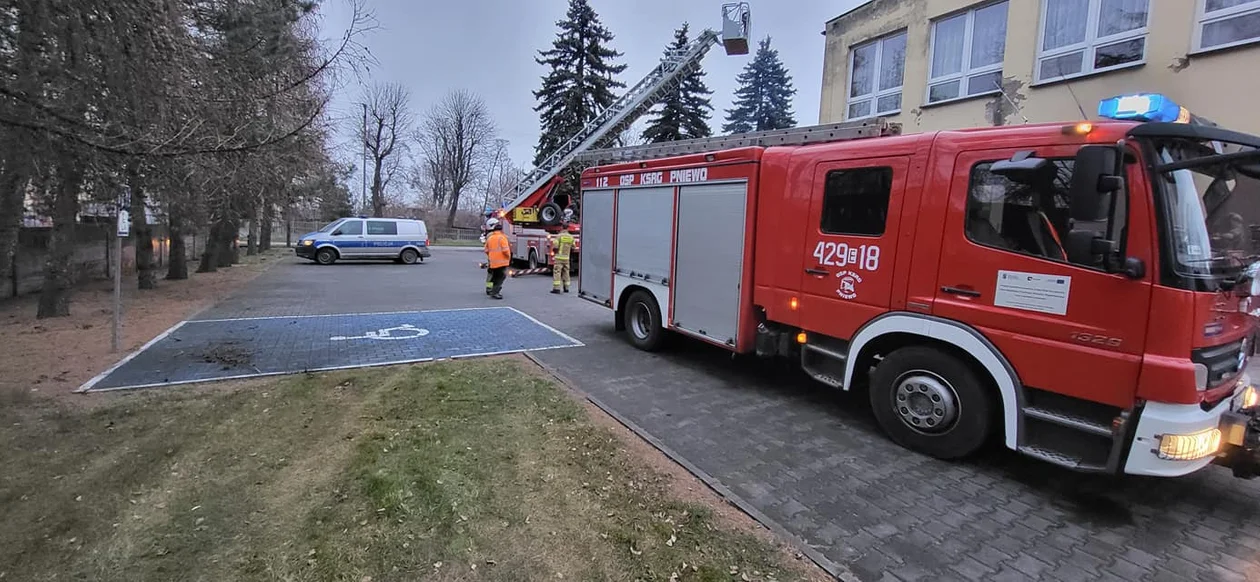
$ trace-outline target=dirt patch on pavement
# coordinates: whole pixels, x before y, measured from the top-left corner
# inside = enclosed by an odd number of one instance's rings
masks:
[[[25,391],[60,398],[67,397],[82,384],[172,326],[221,300],[286,256],[290,249],[278,248],[258,256],[244,257],[241,264],[212,273],[191,273],[189,280],[175,281],[159,280],[158,290],[137,290],[134,276],[123,280],[123,318],[119,352],[111,354],[112,282],[94,281],[75,290],[71,300],[71,317],[40,320],[36,318],[38,296],[31,295],[0,303],[0,337],[5,338],[5,349],[0,351],[0,369],[6,372],[0,380],[0,392]],[[80,405],[102,399],[68,398],[69,402]]]

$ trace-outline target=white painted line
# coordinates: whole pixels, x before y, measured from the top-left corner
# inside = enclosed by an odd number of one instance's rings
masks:
[[[525,353],[575,347],[583,347],[580,345],[560,345],[535,348],[507,350],[499,351],[468,354],[461,354],[439,359],[440,360],[456,360],[479,357],[486,357],[519,353]]]
[[[85,390],[92,393],[119,391],[196,384],[267,377],[326,372],[409,364],[414,364],[445,360],[454,360],[501,355],[575,347],[580,346],[568,345],[557,345],[544,347],[469,354],[463,354],[442,358],[431,357],[383,362],[324,367],[290,371],[269,372],[228,376],[202,379],[132,385]]]
[[[538,325],[547,329],[571,342],[576,346],[584,347],[584,344],[578,340],[553,327],[542,322],[530,315],[513,307],[506,307],[525,317]]]
[[[299,315],[275,316],[269,316],[211,319],[191,320],[184,323],[205,323],[228,322],[285,319],[324,318],[334,317],[355,316],[396,315],[470,311],[504,309],[511,309],[510,307],[493,307],[451,308],[444,309],[376,312]]]
[[[165,338],[188,322],[186,320],[178,323],[147,342],[139,348],[128,355],[75,390],[74,393],[82,393],[87,392],[96,384],[102,380],[111,373],[119,368],[159,341]]]

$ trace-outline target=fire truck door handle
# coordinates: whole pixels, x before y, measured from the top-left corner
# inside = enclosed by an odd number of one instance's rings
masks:
[[[805,272],[812,275],[821,276],[829,275],[829,271],[822,269],[810,268],[806,268]]]
[[[942,292],[967,297],[980,297],[981,293],[974,290],[948,286],[944,286],[940,288]]]

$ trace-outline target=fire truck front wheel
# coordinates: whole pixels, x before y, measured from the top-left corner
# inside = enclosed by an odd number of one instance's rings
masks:
[[[632,345],[644,351],[656,351],[661,347],[665,334],[662,324],[660,309],[651,293],[644,290],[637,290],[630,295],[624,308],[623,323]]]
[[[986,383],[967,363],[944,351],[927,346],[909,346],[894,351],[883,359],[875,369],[871,379],[870,400],[876,419],[885,432],[901,446],[941,459],[954,459],[968,456],[982,447],[989,437],[992,425],[993,399]]]

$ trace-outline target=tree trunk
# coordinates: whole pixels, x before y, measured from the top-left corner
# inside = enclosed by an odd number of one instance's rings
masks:
[[[188,269],[182,222],[182,218],[176,210],[169,213],[168,222],[168,228],[170,240],[168,269],[166,279],[171,280],[188,280]]]
[[[22,214],[25,190],[30,178],[29,152],[10,148],[4,155],[12,155],[6,161],[6,167],[0,174],[0,282],[13,277],[13,267],[15,263],[19,233],[22,222]],[[10,281],[15,285],[17,281]]]
[[[204,245],[204,250],[202,254],[199,266],[196,272],[201,273],[216,272],[221,262],[220,257],[220,253],[223,247],[222,242],[225,219],[217,219],[212,224]]]
[[[221,235],[218,266],[222,268],[230,267],[240,262],[240,257],[238,240],[239,236],[239,222],[235,220],[225,220]]]
[[[154,257],[153,236],[153,229],[147,218],[147,197],[141,177],[139,163],[134,161],[127,165],[128,180],[131,191],[131,204],[130,215],[135,241],[135,253],[138,285],[139,289],[157,289],[157,268]]]
[[[377,157],[375,164],[371,195],[372,196],[373,216],[379,218],[384,216],[385,202],[382,190],[382,179],[381,175],[383,162],[383,159]]]
[[[70,315],[69,301],[74,279],[74,268],[73,261],[77,244],[76,227],[79,193],[83,175],[74,156],[65,151],[58,161],[58,177],[54,199],[54,222],[42,290],[38,305],[37,318],[61,317]]]
[[[269,203],[264,205],[260,232],[260,251],[268,251],[271,249],[271,242],[274,224],[274,205]]]
[[[451,201],[447,217],[446,224],[447,228],[454,228],[454,223],[457,215],[460,193],[456,192],[451,192]]]
[[[257,210],[251,210],[251,214],[247,221],[247,227],[248,231],[247,238],[247,256],[253,256],[258,254],[258,236],[257,231],[258,229]]]

